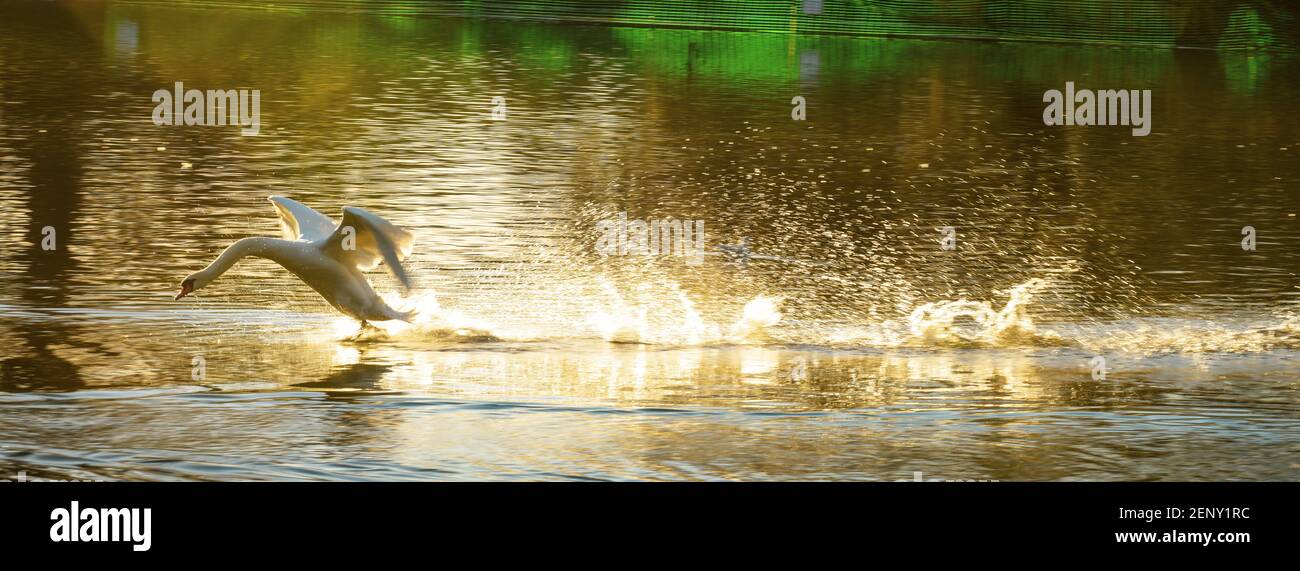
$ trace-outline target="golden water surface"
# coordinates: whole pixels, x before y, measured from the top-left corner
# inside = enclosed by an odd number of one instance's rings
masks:
[[[228,8],[13,2],[0,6],[0,282],[0,478],[239,480],[260,479],[864,479],[1129,480],[1293,480],[1300,476],[1300,279],[1300,70],[1296,58],[1274,54],[818,37]],[[356,327],[274,262],[251,258],[189,299],[172,301],[178,283],[239,237],[279,233],[270,194],[290,196],[336,218],[345,205],[361,206],[413,231],[415,290],[402,296],[382,272],[371,277],[395,304],[419,310],[418,320],[352,342]],[[1152,135],[1133,138],[1126,127],[1044,127],[1042,94],[1068,81],[1085,88],[1153,90]],[[260,89],[260,133],[244,137],[235,126],[155,126],[151,93],[179,82],[192,89]],[[709,254],[697,265],[675,256],[600,256],[598,224],[622,214],[634,220],[703,220]],[[754,255],[747,262],[717,249],[744,241]],[[806,122],[789,117],[795,95],[809,102]],[[957,229],[956,251],[939,247],[945,225]],[[505,97],[507,120],[492,120],[492,98]],[[1257,229],[1256,250],[1241,247],[1245,225]],[[54,249],[41,248],[46,226],[57,232]]]

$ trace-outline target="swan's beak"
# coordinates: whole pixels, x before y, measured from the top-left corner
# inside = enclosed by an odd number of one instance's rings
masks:
[[[182,284],[180,292],[175,296],[174,300],[179,300],[185,297],[193,291],[193,282],[187,281]]]

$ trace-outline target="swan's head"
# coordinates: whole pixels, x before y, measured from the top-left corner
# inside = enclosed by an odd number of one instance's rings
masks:
[[[180,285],[180,291],[175,295],[175,300],[179,300],[185,297],[191,293],[207,285],[208,281],[201,273],[195,273],[185,278]]]

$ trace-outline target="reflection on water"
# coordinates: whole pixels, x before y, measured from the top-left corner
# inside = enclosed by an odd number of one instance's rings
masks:
[[[806,37],[335,14],[19,2],[0,6],[0,204],[13,222],[0,229],[0,472],[85,479],[904,479],[917,471],[947,479],[1296,479],[1297,397],[1300,132],[1297,60],[1281,55]],[[420,320],[347,343],[355,327],[270,261],[249,260],[186,302],[171,302],[175,284],[240,236],[278,233],[268,194],[291,196],[336,217],[344,205],[361,205],[414,231],[416,293],[392,302],[420,310]],[[1122,129],[1044,129],[1041,95],[1068,82],[1153,89],[1154,131],[1141,139]],[[261,134],[242,138],[236,128],[154,126],[150,94],[177,81],[203,89],[261,89]],[[704,220],[711,255],[699,266],[674,257],[603,257],[594,250],[600,222],[625,212],[633,219]],[[809,100],[807,122],[788,119],[793,94]],[[958,251],[938,248],[943,225],[959,229]],[[1257,251],[1238,246],[1243,225],[1259,229]],[[508,121],[491,121],[491,99],[507,97]],[[739,243],[754,254],[742,261],[715,248]],[[46,226],[58,230],[58,249],[38,248]],[[1106,379],[1093,380],[1090,361],[1105,355]]]

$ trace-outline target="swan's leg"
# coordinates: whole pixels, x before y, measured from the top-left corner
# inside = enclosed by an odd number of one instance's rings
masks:
[[[370,329],[374,329],[375,327],[371,325],[365,320],[361,320],[360,327],[352,338],[350,338],[350,341],[355,342],[360,341],[364,336]]]

